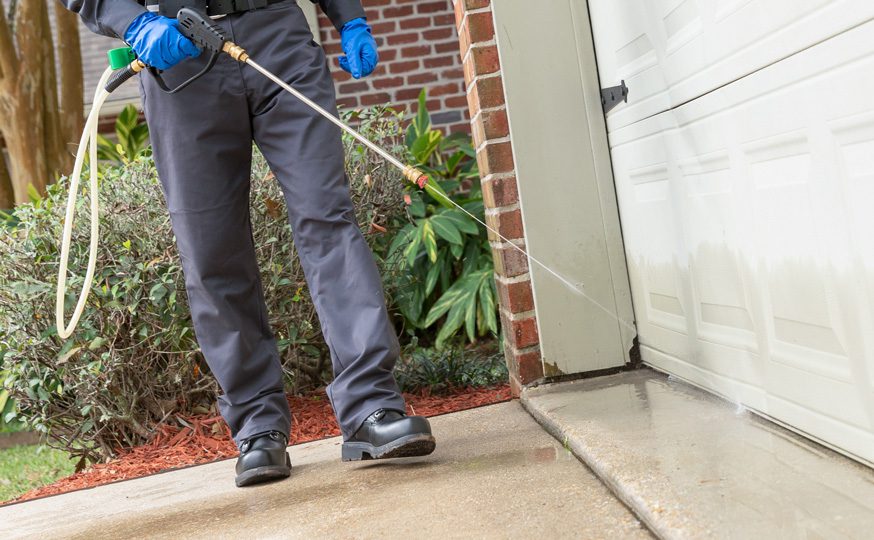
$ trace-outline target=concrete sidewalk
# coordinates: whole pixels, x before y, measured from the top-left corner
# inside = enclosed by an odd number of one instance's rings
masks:
[[[295,538],[531,538],[651,538],[648,532],[587,468],[542,429],[515,401],[431,419],[438,439],[438,450],[428,458],[351,464],[340,462],[340,439],[332,439],[291,447],[293,470],[290,480],[244,490],[233,487],[233,460],[225,461],[6,507],[0,509],[0,538]]]

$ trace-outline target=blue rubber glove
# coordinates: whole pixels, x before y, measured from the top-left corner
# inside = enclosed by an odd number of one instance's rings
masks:
[[[125,39],[137,55],[139,59],[149,66],[162,70],[168,69],[189,57],[193,58],[199,56],[201,51],[187,38],[178,29],[178,21],[149,12],[146,12],[135,18],[125,32]]]
[[[377,44],[371,33],[371,29],[364,18],[357,18],[346,23],[341,30],[341,44],[345,55],[339,59],[339,64],[342,69],[350,73],[356,80],[371,74],[377,65],[378,59]]]

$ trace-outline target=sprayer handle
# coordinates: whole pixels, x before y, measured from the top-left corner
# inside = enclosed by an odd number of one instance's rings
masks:
[[[227,32],[219,26],[210,18],[206,14],[190,8],[183,8],[178,11],[177,18],[180,32],[194,43],[198,47],[216,53],[222,52],[225,42],[229,40]]]

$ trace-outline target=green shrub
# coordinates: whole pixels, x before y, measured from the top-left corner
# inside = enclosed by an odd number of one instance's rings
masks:
[[[397,233],[386,254],[391,266],[397,270],[397,293],[395,299],[406,320],[408,333],[419,336],[423,329],[438,328],[435,344],[439,349],[463,327],[470,341],[474,342],[478,336],[498,333],[496,290],[493,277],[493,262],[486,230],[458,206],[480,220],[484,221],[484,209],[474,151],[466,134],[443,135],[441,131],[432,128],[423,90],[420,95],[418,113],[409,125],[405,141],[410,156],[457,206],[448,202],[443,196],[408,188],[408,223]]]
[[[149,136],[148,124],[139,120],[139,112],[135,106],[127,105],[119,114],[116,120],[114,128],[115,134],[115,141],[111,140],[99,134],[97,138],[98,152],[98,160],[107,161],[117,165],[122,165],[140,154],[147,147]]]
[[[28,427],[47,434],[52,444],[91,460],[111,457],[117,449],[148,441],[155,425],[178,414],[203,412],[212,405],[217,389],[195,341],[180,268],[167,213],[151,158],[142,154],[123,167],[109,167],[101,172],[101,238],[97,271],[88,305],[76,333],[66,342],[57,337],[54,321],[55,286],[59,255],[58,247],[66,198],[66,179],[49,188],[46,197],[15,209],[16,226],[0,230],[0,352],[8,396],[17,402],[17,410],[7,411],[5,421],[25,420]],[[290,388],[303,389],[322,385],[330,380],[330,360],[291,240],[282,194],[261,156],[256,154],[252,184],[252,222],[271,325],[276,335]],[[360,222],[378,250],[388,240],[370,232],[397,221],[403,212],[401,174],[359,150],[347,138],[348,170]],[[89,228],[86,197],[80,197],[71,258],[74,276],[69,277],[68,314],[81,288]],[[390,145],[399,145],[399,118],[380,110],[357,114],[363,130]]]

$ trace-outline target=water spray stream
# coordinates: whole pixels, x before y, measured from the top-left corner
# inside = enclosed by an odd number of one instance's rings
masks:
[[[255,69],[285,90],[293,95],[311,108],[396,167],[410,180],[425,190],[428,186],[427,179],[421,171],[406,165],[382,148],[365,137],[298,91],[274,74],[250,58],[245,52],[241,50],[239,61],[243,62]],[[587,300],[621,324],[631,330],[636,331],[633,325],[623,320],[615,313],[587,294],[580,286],[576,285],[522,248],[454,201],[438,192],[428,191],[431,195],[440,200],[448,203],[461,211],[530,260],[558,280],[571,291]]]

